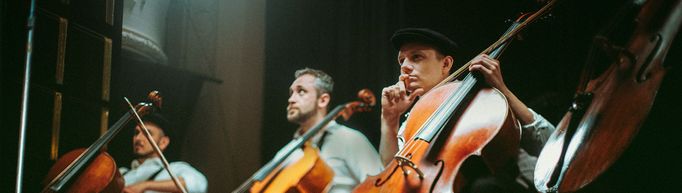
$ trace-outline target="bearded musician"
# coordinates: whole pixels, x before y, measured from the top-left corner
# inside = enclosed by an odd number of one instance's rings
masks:
[[[368,175],[373,175],[379,173],[383,168],[378,152],[374,148],[366,137],[358,131],[331,120],[326,127],[313,137],[311,139],[312,143],[320,149],[320,158],[333,169],[334,174],[329,191],[331,193],[344,193],[349,192],[358,184],[365,180]],[[294,134],[294,138],[299,137],[319,122],[327,115],[334,83],[331,76],[322,71],[308,68],[304,68],[295,72],[295,80],[291,85],[289,89],[289,96],[287,108],[287,118],[289,122],[297,124],[298,128]],[[302,151],[295,151],[290,157],[301,156]],[[284,153],[280,151],[278,155]]]

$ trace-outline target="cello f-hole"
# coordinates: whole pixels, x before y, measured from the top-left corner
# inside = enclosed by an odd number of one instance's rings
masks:
[[[433,183],[431,185],[429,192],[432,193],[434,192],[435,186],[438,181],[442,175],[444,167],[444,161],[442,160],[438,160],[433,164],[437,166],[440,165],[438,172],[435,178],[434,179]]]
[[[390,172],[388,176],[390,176],[384,180],[382,180],[382,178],[377,179],[374,184],[377,187],[381,186],[390,179],[397,170],[399,166],[397,166],[391,171],[393,172]]]

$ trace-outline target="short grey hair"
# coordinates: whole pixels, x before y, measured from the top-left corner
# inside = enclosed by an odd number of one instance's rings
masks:
[[[305,69],[300,69],[295,72],[295,78],[298,78],[304,75],[311,75],[315,77],[315,87],[319,95],[318,96],[325,93],[331,94],[333,90],[334,82],[331,76],[324,72],[323,71],[309,68],[303,68]]]

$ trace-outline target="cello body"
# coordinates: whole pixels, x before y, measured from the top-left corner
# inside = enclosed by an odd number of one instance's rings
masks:
[[[270,173],[263,181],[258,181],[254,183],[250,190],[253,193],[259,192],[270,193],[294,192],[301,193],[315,193],[326,192],[330,187],[334,174],[332,168],[325,163],[320,156],[318,149],[307,144],[302,147],[303,152],[303,156],[281,168],[279,171]]]
[[[509,108],[505,97],[495,89],[489,88],[483,88],[471,95],[470,102],[454,111],[452,118],[438,136],[430,139],[423,139],[424,132],[419,132],[418,129],[427,122],[447,96],[453,94],[460,86],[460,82],[453,82],[433,89],[426,94],[418,101],[410,112],[410,117],[405,121],[406,127],[404,136],[407,140],[403,149],[395,155],[402,158],[392,160],[383,172],[375,176],[370,176],[353,191],[356,192],[460,192],[466,182],[466,178],[458,172],[465,160],[474,155],[481,156],[490,172],[494,174],[515,163],[517,155],[520,136],[516,121]],[[410,163],[399,161],[403,158],[412,160],[413,166],[409,166]]]
[[[110,193],[121,193],[125,184],[113,158],[107,152],[101,151],[96,157],[92,159],[90,164],[81,171],[77,178],[73,179],[68,189],[65,189],[67,193],[91,193],[95,192]],[[86,149],[79,149],[73,150],[65,154],[52,166],[47,175],[45,181],[53,179],[82,154]]]
[[[609,66],[592,80],[591,67],[589,62],[583,72],[574,104],[558,125],[556,130],[550,137],[538,158],[535,171],[535,186],[539,192],[575,192],[591,183],[617,160],[630,144],[644,122],[652,106],[661,82],[667,70],[662,64],[668,50],[682,23],[682,4],[680,0],[662,0],[658,1],[647,1],[636,14],[636,18],[629,18],[635,25],[626,45],[615,45],[601,37],[595,38],[595,42],[604,44],[606,50],[615,53]]]

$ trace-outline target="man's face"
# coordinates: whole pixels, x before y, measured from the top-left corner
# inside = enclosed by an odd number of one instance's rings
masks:
[[[289,91],[290,96],[288,100],[287,113],[287,118],[289,122],[301,124],[317,113],[317,109],[318,95],[317,91],[314,86],[316,78],[312,75],[306,74],[297,78],[291,85]]]
[[[152,146],[147,139],[144,132],[142,128],[139,125],[135,127],[135,133],[133,137],[133,150],[135,155],[139,157],[143,157],[147,158],[156,156]],[[145,125],[149,131],[155,141],[161,150],[164,150],[168,144],[169,139],[157,125],[155,124],[145,122]]]
[[[449,70],[452,65],[451,57],[439,56],[438,52],[431,46],[419,43],[406,43],[400,47],[398,58],[398,61],[401,66],[401,75],[408,75],[408,77],[405,81],[407,91],[412,92],[421,87],[426,92],[433,88],[437,84],[449,75]],[[448,66],[446,61],[449,57],[450,62]]]

